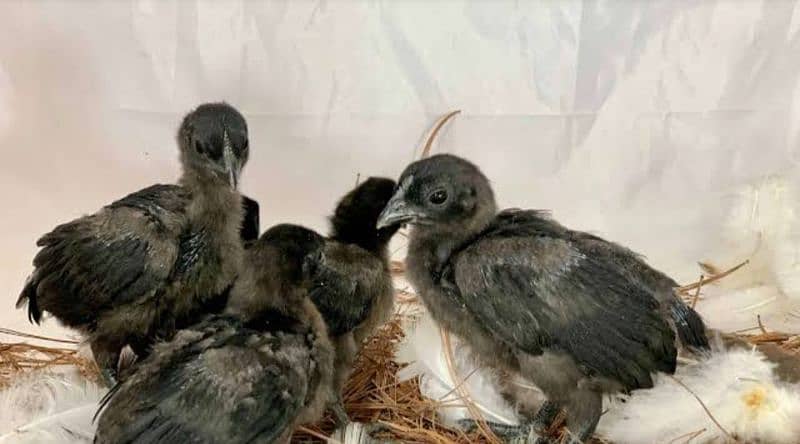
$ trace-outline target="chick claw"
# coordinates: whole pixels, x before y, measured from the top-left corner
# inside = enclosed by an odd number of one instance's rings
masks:
[[[536,432],[536,427],[532,424],[514,425],[510,425],[485,421],[486,425],[491,429],[491,431],[505,442],[511,444],[550,444],[552,441]],[[479,428],[478,421],[471,419],[462,419],[457,422],[464,431],[471,432]]]
[[[337,429],[342,428],[346,426],[351,422],[349,416],[346,411],[342,400],[338,398],[338,400],[330,405],[331,412],[333,413],[334,418],[334,422]]]

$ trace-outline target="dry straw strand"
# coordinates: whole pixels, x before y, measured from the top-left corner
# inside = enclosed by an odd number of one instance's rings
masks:
[[[686,390],[690,394],[696,399],[707,415],[712,421],[726,437],[728,440],[728,442],[738,442],[718,421],[706,405],[698,395],[693,391],[684,383],[679,379],[671,375],[670,374],[670,378]]]
[[[453,117],[461,112],[460,110],[454,110],[440,118],[434,126],[422,150],[420,158],[426,158],[430,153],[434,141],[439,132],[446,123]]]
[[[745,260],[737,265],[721,273],[716,274],[708,277],[697,282],[683,286],[678,288],[678,291],[684,293],[697,288],[703,285],[706,285],[719,280],[725,277],[738,270],[749,263],[749,260]]]

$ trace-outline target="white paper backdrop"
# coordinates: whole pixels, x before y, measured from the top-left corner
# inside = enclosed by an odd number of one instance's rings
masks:
[[[735,188],[769,173],[794,175],[800,147],[800,1],[711,1],[646,0],[482,1],[155,1],[68,2],[64,1],[5,1],[0,4],[0,229],[0,291],[5,293],[0,325],[26,329],[23,313],[11,308],[36,252],[35,239],[58,223],[95,210],[119,196],[157,181],[172,181],[178,173],[173,134],[180,116],[199,102],[224,99],[239,107],[250,121],[252,154],[242,189],[262,203],[262,225],[294,220],[321,229],[335,199],[353,184],[357,173],[396,176],[414,156],[424,133],[436,116],[456,108],[464,112],[443,132],[435,149],[463,155],[479,163],[493,180],[502,205],[550,208],[562,222],[626,243],[681,280],[696,279],[695,262],[716,251],[728,201]]]

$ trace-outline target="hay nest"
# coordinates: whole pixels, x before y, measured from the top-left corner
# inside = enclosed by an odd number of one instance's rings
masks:
[[[468,433],[446,427],[438,420],[436,412],[441,403],[422,396],[418,379],[400,381],[397,375],[402,366],[394,360],[397,347],[405,337],[404,326],[412,320],[419,304],[415,296],[399,289],[397,293],[398,309],[394,318],[371,337],[361,350],[343,396],[346,408],[353,421],[379,424],[385,427],[385,431],[376,435],[381,438],[406,442],[431,443],[472,443],[501,442],[496,439],[487,438],[479,431]],[[331,416],[327,416],[321,422],[315,425],[301,428],[294,436],[293,442],[321,442],[335,431]]]
[[[397,375],[402,366],[394,360],[396,349],[405,336],[404,328],[419,311],[419,303],[415,295],[403,290],[397,290],[397,312],[394,318],[384,326],[364,345],[345,390],[344,399],[347,410],[353,421],[382,424],[386,429],[378,437],[406,442],[429,443],[500,443],[499,439],[484,427],[469,433],[445,427],[437,418],[436,412],[441,403],[422,396],[417,378],[400,382]],[[0,389],[6,387],[16,378],[28,372],[66,366],[76,367],[87,379],[98,381],[99,372],[94,362],[78,353],[76,341],[38,336],[0,328],[2,334],[60,344],[52,347],[31,344],[23,341],[10,343],[0,342]],[[736,338],[754,344],[773,343],[792,353],[800,353],[800,336],[770,331],[760,324],[754,328],[755,334],[738,333]],[[322,442],[334,432],[333,417],[327,416],[317,424],[303,427],[295,434],[293,442]],[[699,289],[704,285],[719,279],[730,273],[730,269],[681,288],[682,295],[692,304],[699,296]],[[402,263],[393,263],[393,273],[398,276],[403,274]],[[557,424],[551,431],[556,437],[560,432]]]
[[[45,346],[23,342],[5,342],[0,339],[0,390],[7,387],[18,377],[29,372],[43,370],[54,370],[59,368],[68,367],[76,368],[83,377],[95,383],[99,383],[99,370],[94,361],[80,354],[77,349],[78,342],[73,340],[53,338],[25,333],[3,328],[0,328],[0,334],[23,338],[60,344],[64,346]]]

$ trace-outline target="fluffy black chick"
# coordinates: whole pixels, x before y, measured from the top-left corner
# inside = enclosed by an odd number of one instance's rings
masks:
[[[223,103],[202,104],[184,118],[177,135],[183,173],[177,185],[154,185],[126,196],[95,213],[58,226],[37,241],[41,249],[33,260],[34,269],[17,302],[18,309],[27,303],[29,320],[39,323],[45,310],[66,325],[87,334],[96,362],[112,382],[120,351],[127,344],[142,358],[155,337],[168,338],[177,327],[194,318],[206,304],[219,305],[218,298],[229,290],[241,265],[243,250],[240,234],[243,217],[242,201],[236,185],[249,154],[247,122],[235,108]]]
[[[320,241],[314,234],[266,232],[247,252],[242,274],[234,286],[224,314],[210,315],[198,323],[178,332],[171,341],[156,344],[148,357],[138,365],[135,372],[109,392],[101,407],[95,443],[194,443],[199,444],[234,443],[287,443],[297,425],[319,420],[329,398],[334,354],[321,316],[308,297],[303,284],[302,265],[307,250]]]
[[[362,342],[390,317],[393,307],[393,285],[389,269],[388,244],[399,225],[376,229],[377,218],[392,195],[395,185],[393,180],[382,178],[370,178],[345,195],[339,202],[331,219],[331,232],[328,239],[301,226],[285,224],[274,227],[267,232],[278,236],[299,236],[305,233],[309,236],[317,236],[319,242],[315,245],[308,244],[302,272],[306,279],[309,296],[321,313],[336,351],[333,382],[333,399],[330,405],[338,426],[344,425],[348,420],[341,398],[342,391]]]
[[[494,427],[498,433],[512,439],[545,440],[539,435],[561,408],[565,409],[572,442],[583,442],[593,434],[601,414],[602,394],[653,387],[652,372],[674,373],[676,365],[676,335],[697,347],[707,346],[700,318],[689,307],[674,308],[680,303],[670,289],[672,281],[645,264],[639,257],[624,248],[585,233],[568,230],[539,211],[509,210],[498,213],[489,181],[474,164],[452,155],[439,155],[411,164],[402,174],[397,191],[380,217],[378,227],[408,222],[412,227],[406,264],[408,276],[435,321],[465,340],[484,364],[505,374],[522,376],[536,384],[549,399],[529,423],[519,427]],[[523,405],[526,399],[512,399]]]

